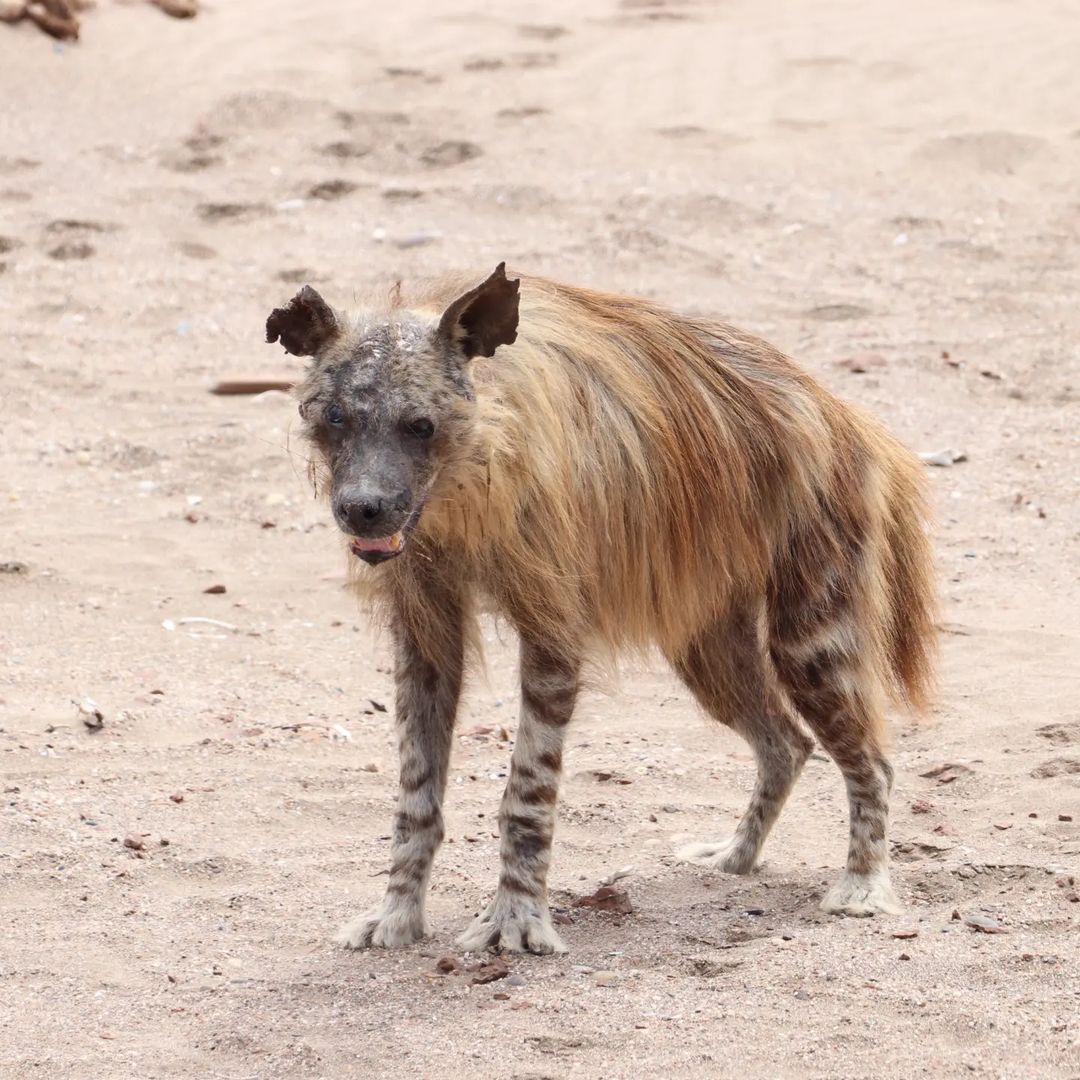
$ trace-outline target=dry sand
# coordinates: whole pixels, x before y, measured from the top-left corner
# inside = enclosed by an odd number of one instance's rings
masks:
[[[0,557],[28,568],[0,574],[0,745],[4,772],[0,883],[0,1072],[6,1077],[1080,1077],[1080,903],[1080,767],[1078,527],[1080,20],[1073,6],[980,0],[709,2],[558,0],[526,9],[482,0],[463,5],[215,2],[191,23],[103,0],[76,46],[58,46],[27,24],[0,28]],[[817,899],[841,867],[847,835],[841,776],[827,759],[812,759],[754,877],[738,880],[674,862],[674,844],[730,831],[753,782],[748,752],[734,735],[710,728],[662,666],[626,670],[617,694],[587,698],[571,736],[551,887],[558,908],[626,864],[632,916],[571,912],[566,958],[513,958],[514,986],[432,973],[496,881],[494,819],[516,721],[513,641],[489,627],[491,678],[474,682],[460,724],[497,731],[458,739],[430,910],[433,940],[399,953],[345,953],[329,944],[334,928],[380,896],[395,783],[387,652],[344,587],[340,544],[308,489],[288,398],[217,399],[206,388],[223,374],[296,372],[298,363],[261,343],[264,316],[308,279],[339,305],[378,280],[506,258],[515,266],[723,316],[775,341],[839,393],[875,410],[916,450],[963,449],[969,460],[932,472],[945,623],[941,699],[925,722],[895,717],[894,876],[908,914],[857,922],[818,914]],[[89,734],[70,703],[89,694],[105,712],[104,730]],[[961,920],[975,913],[1000,921],[1008,934],[977,933]],[[222,619],[238,629],[164,622],[193,616]]]

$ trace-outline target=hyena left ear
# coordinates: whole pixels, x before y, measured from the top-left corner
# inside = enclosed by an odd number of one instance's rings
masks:
[[[333,311],[316,290],[306,284],[292,299],[286,308],[275,308],[266,322],[267,343],[272,343],[279,340],[288,353],[299,356],[315,356],[340,334],[340,327]]]
[[[439,334],[447,341],[458,345],[467,359],[479,356],[491,357],[500,345],[512,344],[516,339],[519,314],[519,279],[507,280],[503,261],[483,283],[456,299],[444,312],[439,325]]]

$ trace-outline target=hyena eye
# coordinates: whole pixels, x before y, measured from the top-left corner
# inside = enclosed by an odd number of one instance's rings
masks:
[[[406,426],[407,431],[414,436],[421,439],[430,439],[434,433],[435,428],[433,423],[430,419],[422,417],[409,422]]]
[[[340,406],[333,404],[325,409],[324,416],[326,421],[333,426],[341,426],[345,420],[345,415]]]

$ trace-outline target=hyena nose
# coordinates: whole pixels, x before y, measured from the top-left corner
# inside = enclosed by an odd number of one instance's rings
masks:
[[[406,490],[392,493],[381,493],[369,492],[355,494],[335,500],[335,512],[339,522],[346,531],[358,536],[379,536],[396,532],[402,525],[410,504],[410,493]]]

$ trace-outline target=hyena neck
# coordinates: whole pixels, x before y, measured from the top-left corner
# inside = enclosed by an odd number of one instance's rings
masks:
[[[508,537],[514,521],[513,500],[506,497],[507,463],[492,440],[488,425],[479,423],[470,447],[458,459],[442,468],[429,494],[425,510],[417,528],[417,539],[440,548],[474,556],[489,551],[502,538]]]

